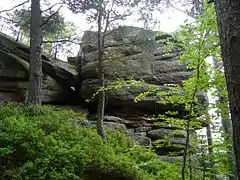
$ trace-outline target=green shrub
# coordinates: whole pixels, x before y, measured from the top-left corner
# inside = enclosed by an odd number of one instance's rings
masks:
[[[94,129],[90,128],[73,126],[69,119],[73,118],[86,119],[83,115],[76,114],[72,111],[67,111],[53,107],[47,106],[37,107],[21,107],[14,104],[0,107],[0,179],[42,179],[50,180],[73,179],[99,180],[104,179],[120,179],[131,180],[135,179],[152,180],[158,179],[159,169],[153,165],[158,164],[159,160],[155,154],[149,150],[136,146],[134,142],[123,134],[115,131],[108,131],[108,137],[104,142]]]

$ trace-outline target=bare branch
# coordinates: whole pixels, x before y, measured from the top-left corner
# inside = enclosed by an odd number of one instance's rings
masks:
[[[107,13],[106,20],[106,22],[103,34],[103,40],[105,38],[106,34],[109,24],[109,18],[111,10],[110,12],[110,9]]]
[[[9,9],[0,11],[0,14],[4,12],[8,12],[13,10],[14,9],[19,7],[29,2],[29,0],[27,0]]]
[[[79,45],[79,43],[74,41],[73,39],[65,39],[61,40],[49,41],[43,41],[44,44],[50,43],[48,44],[53,43],[60,43],[69,42]]]
[[[119,15],[115,14],[115,16],[109,17],[109,24],[117,20],[121,20],[125,18],[130,16],[131,15],[133,14],[130,12],[129,13],[121,15]]]
[[[16,23],[17,23],[17,22],[9,18],[2,16],[0,16],[0,20],[1,18],[9,22]]]
[[[58,13],[63,6],[60,6],[57,11],[50,15],[45,22],[43,22],[41,26],[43,27],[43,26],[47,24],[50,19]]]
[[[50,7],[46,9],[41,11],[42,13],[50,10],[54,7],[58,5],[62,5],[61,6],[65,4],[63,3],[57,3],[55,4]]]
[[[178,11],[179,11],[183,13],[192,18],[197,18],[195,17],[190,13],[181,9],[176,7],[172,5],[171,6],[171,7]]]

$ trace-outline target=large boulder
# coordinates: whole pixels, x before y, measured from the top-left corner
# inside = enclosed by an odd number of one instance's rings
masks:
[[[122,79],[126,80],[132,77],[138,82],[143,79],[146,83],[140,86],[132,87],[124,87],[113,91],[107,92],[107,98],[105,111],[108,115],[104,117],[104,122],[112,124],[124,124],[126,133],[142,145],[147,146],[153,146],[158,154],[163,155],[173,152],[177,152],[181,155],[186,143],[186,132],[178,125],[163,124],[159,118],[159,125],[154,124],[154,122],[148,120],[149,115],[156,114],[160,114],[170,110],[177,111],[183,116],[186,113],[183,108],[176,104],[163,104],[155,103],[162,98],[153,93],[145,97],[138,103],[134,102],[135,97],[141,93],[149,91],[152,88],[158,88],[158,91],[167,91],[175,85],[180,84],[191,76],[192,72],[186,67],[187,63],[181,63],[177,60],[182,55],[183,51],[178,42],[173,39],[170,35],[140,28],[126,26],[120,27],[114,30],[106,37],[104,45],[105,49],[103,66],[105,75],[105,82],[107,85],[118,79]],[[82,39],[82,46],[77,58],[68,59],[73,64],[78,64],[79,72],[80,96],[89,102],[89,107],[96,109],[97,103],[97,99],[92,99],[93,94],[97,91],[99,82],[98,78],[97,43],[97,32],[86,31]],[[207,101],[206,94],[202,92],[197,94],[200,103],[206,105]],[[174,43],[171,47],[166,41],[171,40]]]
[[[158,129],[152,130],[148,132],[148,136],[152,139],[156,140],[160,139],[164,139],[166,136],[171,137],[180,137],[184,138],[188,135],[186,135],[187,133],[185,131],[181,130],[175,130],[160,128]]]
[[[17,101],[21,102],[25,100],[26,91],[28,87],[29,57],[30,52],[29,47],[16,41],[10,37],[0,32],[0,101]],[[42,55],[43,65],[43,103],[47,103],[66,102],[71,103],[75,98],[71,95],[74,95],[74,91],[72,87],[75,87],[77,72],[75,68],[71,65],[67,63],[57,59],[53,59],[45,55]]]
[[[114,30],[107,36],[105,41],[104,66],[104,70],[106,81],[106,85],[117,79],[128,79],[132,77],[137,80],[142,80],[158,88],[163,91],[169,90],[169,87],[165,86],[165,84],[180,84],[184,80],[191,76],[191,71],[187,69],[185,64],[178,61],[179,56],[183,53],[183,49],[176,43],[171,48],[167,43],[162,41],[168,39],[169,35],[159,34],[159,32],[134,27],[124,26]],[[80,94],[83,99],[91,99],[92,95],[98,88],[98,69],[96,41],[97,33],[90,31],[84,33],[82,40],[83,45],[79,54],[81,62],[80,68],[79,66],[81,86]],[[167,105],[155,104],[158,99],[154,94],[144,98],[140,103],[133,103],[134,98],[139,94],[150,89],[146,84],[146,86],[131,88],[124,88],[108,93],[108,98],[106,110],[108,112],[109,108],[115,107],[120,109],[123,107],[129,107],[137,109],[141,109],[145,112],[153,112],[162,113],[174,107]]]

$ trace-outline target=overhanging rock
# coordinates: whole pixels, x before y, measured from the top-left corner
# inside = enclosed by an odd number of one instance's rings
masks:
[[[30,51],[29,47],[16,41],[10,37],[0,32],[0,101],[24,101],[24,97],[28,84],[29,57],[29,53]],[[72,95],[74,94],[72,89],[75,85],[77,73],[74,67],[67,63],[63,61],[59,60],[54,60],[49,57],[45,55],[42,55],[43,65],[43,102],[46,103],[65,102],[69,102],[75,99]]]

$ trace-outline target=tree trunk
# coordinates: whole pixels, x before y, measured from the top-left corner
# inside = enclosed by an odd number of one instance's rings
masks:
[[[28,93],[27,102],[29,105],[33,105],[36,106],[41,105],[42,101],[42,65],[41,52],[42,38],[41,21],[41,17],[40,0],[32,0],[31,3],[31,16],[30,41],[30,57],[29,76],[29,80]]]
[[[207,124],[206,129],[207,140],[208,148],[208,152],[211,157],[209,160],[211,171],[210,169],[211,173],[210,178],[213,179],[217,179],[216,176],[217,173],[216,172],[214,169],[215,164],[214,163],[213,159],[212,158],[214,153],[213,148],[212,132],[210,124]],[[206,113],[208,113],[207,111]],[[209,115],[208,116],[209,118]]]
[[[58,44],[55,45],[54,56],[54,60],[57,60],[58,48]]]
[[[103,61],[103,57],[104,49],[103,45],[104,37],[102,37],[102,32],[101,34],[102,28],[102,19],[103,15],[102,10],[102,4],[100,1],[98,16],[98,34],[97,38],[98,56],[98,70],[99,82],[99,86],[100,88],[105,86],[104,82],[104,78]],[[105,105],[105,91],[103,90],[99,92],[98,106],[97,113],[97,130],[99,135],[103,138],[107,137],[106,136],[103,126],[103,121]]]
[[[213,147],[212,134],[210,124],[207,124],[206,129],[207,139],[208,147],[208,151],[211,156],[213,153]],[[213,166],[213,163],[212,164]]]
[[[229,102],[233,131],[233,143],[235,155],[236,164],[237,172],[237,176],[236,178],[240,180],[240,58],[240,0],[215,0],[216,8],[216,12],[218,21],[219,31],[221,46],[223,61],[225,72],[227,87],[229,98]]]

